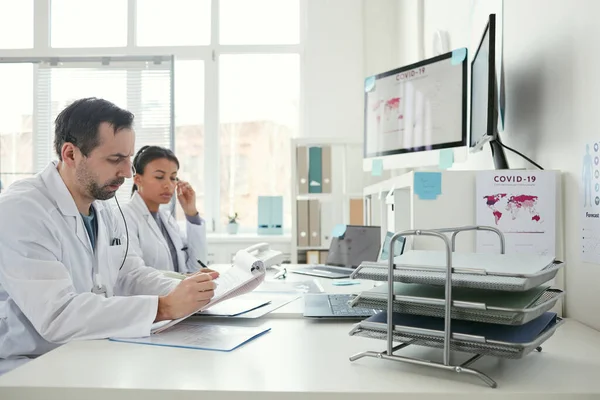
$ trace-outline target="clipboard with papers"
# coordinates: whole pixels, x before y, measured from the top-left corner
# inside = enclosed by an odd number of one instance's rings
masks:
[[[152,328],[149,336],[137,338],[125,338],[113,337],[108,339],[112,341],[159,346],[177,347],[202,350],[231,351],[256,338],[270,331],[268,327],[233,326],[222,324],[217,324],[200,321],[185,320],[198,312],[207,310],[217,305],[224,305],[226,301],[251,291],[261,284],[265,277],[265,268],[262,262],[244,250],[240,250],[236,255],[232,266],[215,280],[217,284],[214,296],[210,302],[192,314],[180,319],[155,323]],[[251,304],[234,304],[230,307],[221,307],[222,311],[232,315],[251,311],[268,303],[270,301],[258,299]]]
[[[214,296],[209,303],[185,317],[176,320],[162,321],[154,324],[151,331],[152,334],[156,334],[161,333],[184,320],[197,313],[208,309],[224,301],[252,291],[264,281],[266,272],[263,262],[244,250],[241,250],[236,253],[231,268],[219,275],[215,281],[217,285]]]

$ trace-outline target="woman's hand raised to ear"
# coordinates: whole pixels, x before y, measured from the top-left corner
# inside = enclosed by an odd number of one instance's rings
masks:
[[[180,204],[183,210],[186,215],[191,217],[197,215],[198,211],[196,207],[196,195],[194,190],[191,185],[187,182],[180,180],[177,185],[177,197]]]

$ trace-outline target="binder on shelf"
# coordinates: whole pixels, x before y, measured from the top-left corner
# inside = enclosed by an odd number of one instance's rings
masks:
[[[283,234],[283,196],[258,196],[258,234],[272,235]]]
[[[331,234],[334,226],[333,221],[334,220],[333,203],[331,202],[325,201],[320,203],[320,212],[321,234],[321,246],[327,246],[331,241]]]
[[[332,176],[331,177],[332,168],[331,164],[332,160],[332,150],[330,146],[323,146],[322,149],[322,193],[332,193],[332,184],[331,180]]]
[[[308,159],[309,163],[308,174],[308,189],[309,193],[322,193],[322,147],[309,147],[309,155]]]
[[[297,242],[298,246],[303,247],[309,247],[309,200],[297,200]]]
[[[321,238],[320,215],[320,204],[318,200],[308,200],[308,221],[309,235],[308,246],[321,246]]]
[[[308,151],[307,147],[303,146],[298,146],[296,150],[296,164],[297,168],[298,190],[299,194],[309,194],[308,177]]]
[[[307,258],[306,263],[309,264],[318,264],[320,263],[319,258],[319,251],[313,250],[311,250],[306,252],[306,256]]]
[[[319,263],[322,264],[326,264],[327,262],[328,255],[328,251],[326,250],[319,252]]]
[[[363,225],[363,199],[350,199],[350,216],[349,220],[351,225]]]

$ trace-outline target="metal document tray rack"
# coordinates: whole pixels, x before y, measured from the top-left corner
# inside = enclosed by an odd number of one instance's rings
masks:
[[[532,304],[524,309],[495,307],[480,303],[453,301],[451,309],[451,318],[455,319],[486,323],[509,325],[522,325],[540,316],[554,307],[559,299],[563,297],[564,292],[554,288],[549,288]],[[441,299],[428,299],[415,297],[394,295],[393,312],[443,318],[445,310],[445,301]],[[388,300],[386,293],[373,293],[365,292],[355,297],[350,303],[351,307],[381,310],[387,309]]]
[[[452,275],[452,286],[479,289],[510,291],[526,291],[554,279],[560,268],[564,266],[563,262],[557,260],[536,274],[526,274],[512,275],[496,273],[474,273],[455,271]],[[444,286],[446,281],[446,272],[439,269],[401,265],[394,265],[393,280],[397,282],[425,284]],[[364,262],[352,273],[351,278],[383,281],[388,279],[388,267],[380,263]]]
[[[395,254],[394,248],[399,237],[422,235],[436,237],[444,241],[446,250],[446,266],[445,270],[394,264],[394,257],[389,257],[387,266],[375,263],[364,263],[352,274],[352,278],[388,281],[387,300],[380,302],[379,309],[383,305],[387,313],[387,323],[379,323],[363,321],[356,325],[349,334],[353,335],[387,340],[387,347],[385,351],[365,351],[350,357],[350,362],[365,357],[371,357],[432,367],[477,376],[494,389],[498,384],[488,376],[468,366],[485,355],[506,358],[521,358],[535,350],[541,351],[540,345],[550,337],[562,323],[562,319],[557,318],[557,322],[529,343],[512,343],[490,340],[480,336],[451,333],[451,321],[454,315],[461,312],[476,321],[500,324],[509,321],[516,325],[526,323],[522,321],[533,319],[552,307],[563,293],[555,289],[547,290],[531,308],[522,310],[510,309],[507,316],[499,313],[508,311],[499,309],[476,310],[474,306],[466,311],[457,309],[457,303],[452,302],[452,286],[459,286],[472,288],[511,291],[525,291],[553,279],[563,263],[557,261],[538,273],[527,275],[520,275],[476,273],[455,273],[452,267],[452,256],[455,246],[455,239],[457,234],[464,231],[483,230],[495,232],[499,236],[502,254],[506,248],[503,234],[496,228],[484,226],[470,226],[465,227],[430,230],[410,230],[394,234],[389,244],[390,248],[388,254]],[[415,297],[409,302],[398,301],[394,298],[393,287],[394,281],[400,282],[443,285],[445,289],[445,297],[442,303],[432,302],[428,299]],[[393,325],[393,314],[398,306],[406,307],[414,313],[426,316],[428,311],[444,318],[444,330],[440,331]],[[396,355],[395,352],[412,344],[443,349],[443,363]],[[458,366],[450,363],[450,350],[476,354],[471,358]],[[451,239],[447,238],[446,233],[452,233]],[[360,296],[352,301],[361,302]],[[402,343],[394,346],[394,340]],[[407,313],[406,308],[399,311]]]
[[[450,350],[470,353],[475,353],[481,356],[493,356],[502,358],[519,359],[537,349],[541,351],[540,345],[553,335],[556,329],[563,323],[563,319],[557,318],[557,323],[549,328],[532,341],[528,343],[512,343],[486,339],[486,337],[453,333],[451,338],[450,345]],[[395,341],[415,345],[438,348],[444,348],[444,332],[440,331],[421,329],[410,327],[394,325],[393,337]],[[362,321],[351,330],[350,335],[378,339],[387,339],[387,324]]]

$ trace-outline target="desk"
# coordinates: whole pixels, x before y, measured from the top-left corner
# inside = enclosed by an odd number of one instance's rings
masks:
[[[500,399],[529,399],[570,398],[574,394],[593,394],[600,398],[600,334],[574,321],[567,321],[545,345],[543,353],[533,353],[522,360],[502,360],[483,358],[474,365],[494,378],[500,386],[492,390],[476,378],[406,364],[367,358],[352,363],[348,359],[349,355],[368,349],[384,349],[384,342],[347,336],[352,324],[298,319],[259,320],[272,328],[271,332],[230,353],[167,348],[103,341],[71,342],[7,374],[0,378],[0,399],[120,400],[187,399],[233,400],[328,399],[358,400],[455,399],[459,400],[480,399],[495,396]],[[442,352],[424,348],[406,348],[404,354],[439,359]]]
[[[463,400],[487,398],[540,400],[572,398],[575,394],[584,395],[576,398],[600,398],[600,333],[575,321],[568,320],[544,346],[543,353],[533,353],[521,360],[502,360],[486,357],[476,362],[473,366],[497,380],[499,387],[493,390],[475,377],[395,362],[366,358],[353,362],[348,361],[349,356],[365,350],[383,350],[386,342],[347,335],[354,323],[334,321],[300,319],[302,301],[298,300],[264,318],[228,322],[253,326],[262,325],[272,328],[271,332],[229,353],[170,348],[101,341],[72,342],[30,362],[0,378],[0,399],[121,400],[187,399],[218,400],[338,400],[389,400],[424,399]],[[418,347],[403,349],[401,354],[440,361],[442,354],[440,350]],[[374,282],[363,282],[360,286],[330,286],[330,290],[352,292],[372,286]],[[287,274],[290,280],[307,280],[305,276]],[[332,285],[332,280],[318,279],[326,287]],[[465,360],[467,355],[455,354],[456,360]],[[228,321],[219,319],[220,324]]]

